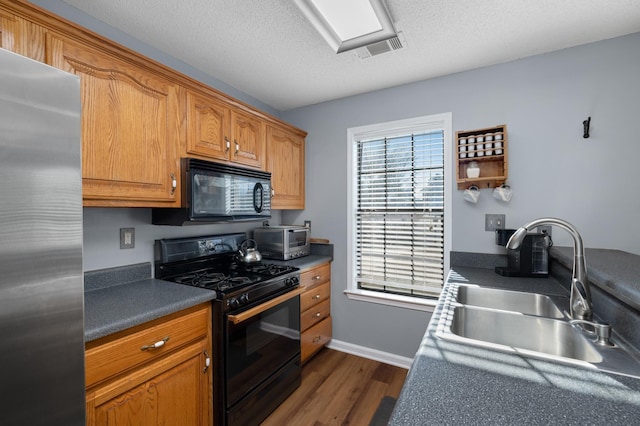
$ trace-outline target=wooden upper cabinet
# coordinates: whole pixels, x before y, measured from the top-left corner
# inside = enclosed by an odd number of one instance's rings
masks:
[[[267,171],[272,173],[272,180],[273,196],[270,204],[273,209],[292,209],[301,210],[305,208],[305,141],[303,135],[283,128],[267,125]]]
[[[178,192],[180,131],[181,116],[179,106],[180,87],[131,62],[49,32],[47,36],[47,62],[56,67],[80,76],[82,112],[82,159],[83,197],[85,206],[162,206],[177,205],[180,199]]]
[[[230,126],[230,110],[226,104],[193,92],[187,90],[187,154],[201,155],[209,158],[221,160],[228,160],[231,145],[228,130]]]
[[[240,164],[263,169],[265,164],[265,124],[259,117],[238,110],[225,102],[214,97],[187,91],[187,154],[200,155],[211,159],[235,162]]]
[[[41,62],[45,62],[45,39],[46,29],[29,21],[19,17],[7,11],[0,9],[0,47],[5,49]]]
[[[265,165],[265,124],[263,120],[249,114],[233,110],[231,116],[231,133],[232,137],[231,152],[231,160],[238,163],[264,169]]]

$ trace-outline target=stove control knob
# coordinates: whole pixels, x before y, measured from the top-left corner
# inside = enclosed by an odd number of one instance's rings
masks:
[[[240,305],[245,305],[249,303],[249,295],[247,294],[241,294],[239,297],[239,301]]]
[[[297,277],[290,277],[285,279],[285,285],[288,286],[294,286],[298,284],[299,282],[299,278]]]
[[[228,306],[234,309],[239,307],[240,306],[240,302],[236,298],[232,298],[228,300]]]

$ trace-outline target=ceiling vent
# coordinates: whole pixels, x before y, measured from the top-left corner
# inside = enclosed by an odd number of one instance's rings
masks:
[[[402,32],[398,32],[396,36],[386,40],[370,44],[360,48],[356,49],[356,53],[359,58],[363,59],[382,54],[388,52],[401,49],[405,47],[406,45]]]

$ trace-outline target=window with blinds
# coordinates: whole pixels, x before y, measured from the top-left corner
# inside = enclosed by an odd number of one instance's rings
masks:
[[[443,284],[444,264],[444,130],[437,129],[401,135],[356,140],[354,220],[355,228],[355,267],[357,285],[359,289],[421,297],[433,297],[438,295]]]

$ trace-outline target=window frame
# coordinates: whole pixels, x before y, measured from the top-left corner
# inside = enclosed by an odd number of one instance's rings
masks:
[[[359,289],[356,277],[357,269],[355,264],[356,258],[356,240],[357,228],[356,224],[357,168],[357,141],[364,139],[381,138],[440,129],[444,130],[443,154],[444,158],[444,222],[443,281],[447,277],[449,270],[449,261],[451,246],[452,197],[453,193],[451,182],[454,176],[452,157],[452,112],[444,113],[354,127],[347,129],[347,147],[348,173],[349,179],[347,187],[347,287],[344,292],[349,299],[425,311],[432,311],[436,304],[436,299],[430,299]]]

